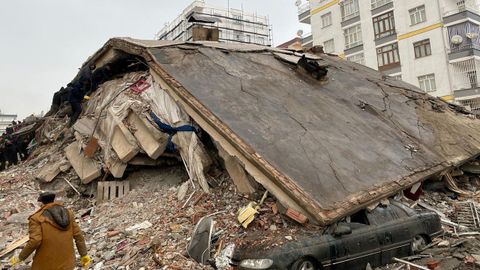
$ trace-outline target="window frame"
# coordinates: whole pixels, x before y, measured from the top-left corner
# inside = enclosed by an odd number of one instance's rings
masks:
[[[322,29],[332,25],[333,24],[332,19],[332,12],[327,12],[329,13],[326,13],[321,16],[322,24]],[[324,24],[325,20],[324,20],[325,18],[329,18],[329,24],[327,25]]]
[[[400,66],[401,63],[400,58],[398,44],[397,42],[393,43],[376,48],[377,58],[378,69],[381,71],[383,70],[387,70],[394,67]],[[381,60],[382,65],[380,65],[380,54],[381,56],[382,62]],[[385,64],[385,59],[387,59],[388,64]],[[384,49],[388,47],[393,47],[390,49]],[[393,59],[393,62],[389,60]],[[399,61],[395,61],[396,58]]]
[[[374,32],[375,39],[378,39],[390,36],[396,34],[395,20],[394,15],[394,10],[387,12],[372,18],[372,20]],[[387,30],[387,25],[391,25],[391,28]],[[382,26],[384,31],[380,31],[380,30]]]
[[[325,53],[331,53],[335,52],[335,45],[333,37],[332,39],[327,40],[323,42],[323,46],[324,46],[323,48]],[[331,42],[332,46],[333,46],[333,50],[332,51],[328,51],[326,50],[326,46],[325,46],[327,42]]]
[[[417,77],[419,84],[419,88],[422,89],[423,92],[428,93],[437,91],[436,80],[435,73],[429,73],[431,74],[427,74],[420,76]],[[429,89],[427,89],[427,83],[428,81],[428,85]],[[423,86],[422,88],[422,84],[423,82]]]
[[[363,43],[361,24],[357,24],[344,29],[343,28],[343,32],[345,41],[345,48],[348,49],[358,46],[362,45]],[[353,42],[355,36],[359,39]],[[355,29],[351,32],[349,31],[353,29]]]
[[[415,59],[423,58],[432,55],[431,43],[429,38],[422,40],[413,43],[413,44]],[[418,48],[418,52],[417,54],[417,50]]]
[[[347,60],[351,62],[363,65],[365,65],[365,56],[363,52],[349,56],[346,57]]]
[[[345,21],[356,17],[360,15],[360,10],[359,1],[357,0],[344,0],[340,7],[341,11],[342,21]],[[345,12],[346,10],[349,11],[350,11],[347,15]],[[348,7],[347,9],[345,8]]]
[[[371,10],[374,10],[375,9],[383,6],[393,2],[393,0],[371,0]],[[381,4],[377,4],[380,2],[381,2]]]
[[[417,25],[421,23],[426,22],[427,18],[426,13],[426,9],[425,5],[420,5],[409,10],[410,26],[412,26]],[[419,16],[417,17],[421,20],[419,21],[418,21],[415,19],[415,23],[413,19],[413,18],[418,18],[414,16],[417,15]],[[423,14],[423,19],[422,17]]]

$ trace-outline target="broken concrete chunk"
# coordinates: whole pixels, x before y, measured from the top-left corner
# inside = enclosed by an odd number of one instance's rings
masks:
[[[177,197],[178,200],[181,201],[184,199],[188,191],[188,188],[190,184],[189,182],[184,182],[179,188],[178,190]]]
[[[108,161],[107,165],[108,169],[114,178],[122,178],[126,169],[127,165],[127,163],[124,163],[118,160],[112,158]]]
[[[139,152],[137,145],[133,145],[131,142],[132,139],[135,140],[134,136],[130,132],[125,126],[122,122],[119,122],[115,128],[113,132],[111,145],[114,150],[122,162],[127,163],[136,156]]]
[[[224,161],[226,170],[227,170],[239,192],[245,194],[251,194],[255,192],[255,188],[253,184],[250,180],[245,170],[234,156],[229,155],[221,146],[217,144],[218,152],[220,156]]]
[[[144,222],[137,224],[134,225],[130,227],[126,228],[126,230],[127,232],[141,230],[145,229],[150,228],[153,224],[148,221],[144,221]]]
[[[58,174],[63,171],[64,173],[70,166],[70,165],[67,160],[63,159],[60,160],[51,164],[47,164],[47,165],[43,167],[36,177],[39,180],[47,183],[53,181]]]
[[[81,180],[82,184],[87,184],[100,176],[101,176],[101,169],[95,160],[85,157],[81,151],[80,144],[76,141],[71,144],[65,148],[65,154],[68,160]]]
[[[146,121],[148,120],[142,118],[133,112],[131,112],[127,118],[127,120],[131,127],[133,134],[142,148],[152,159],[156,159],[164,152],[168,139],[168,135],[164,134],[159,131],[155,132],[150,128],[146,125],[152,125]]]

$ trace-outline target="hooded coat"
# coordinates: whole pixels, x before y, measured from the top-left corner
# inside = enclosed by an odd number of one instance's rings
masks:
[[[78,252],[82,257],[88,254],[83,234],[75,220],[73,213],[70,209],[66,209],[62,204],[54,202],[45,205],[35,213],[29,217],[29,240],[19,256],[19,260],[25,260],[31,253],[35,251],[31,270],[72,270],[75,266],[75,254],[73,244],[73,240],[75,240]]]

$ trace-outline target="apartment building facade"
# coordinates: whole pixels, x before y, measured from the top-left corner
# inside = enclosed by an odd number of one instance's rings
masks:
[[[198,0],[192,2],[177,18],[163,27],[156,35],[156,39],[161,40],[169,40],[190,41],[194,41],[194,28],[200,26],[204,28],[218,29],[218,41],[222,42],[237,43],[250,43],[262,45],[271,46],[272,42],[271,28],[268,16],[259,15],[253,12],[246,12],[242,10],[230,8],[225,9],[210,7],[206,5],[205,1]]]
[[[434,96],[442,97],[446,100],[470,106],[472,110],[480,113],[480,10],[480,0],[312,0],[299,6],[299,22],[310,24],[312,29],[311,45],[323,45],[325,52],[337,54],[341,57],[379,70],[390,76],[400,79],[420,87],[424,91]]]
[[[5,132],[7,127],[11,125],[12,121],[16,120],[17,119],[17,115],[11,114],[5,114],[0,111],[0,135],[4,133]]]

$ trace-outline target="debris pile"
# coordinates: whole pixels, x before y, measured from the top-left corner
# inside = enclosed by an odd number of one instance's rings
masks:
[[[480,176],[479,165],[479,159],[475,159],[455,168],[445,172],[441,175],[430,179],[424,182],[422,186],[422,194],[418,201],[413,201],[403,198],[406,203],[419,209],[425,209],[436,212],[440,217],[445,232],[443,236],[433,240],[430,244],[426,246],[422,252],[416,255],[403,259],[408,262],[431,269],[474,269],[480,267],[480,231],[478,210],[480,206],[480,198],[478,178]],[[386,266],[380,269],[404,269],[405,263]]]
[[[449,246],[454,237],[473,237],[480,224],[476,203],[480,166],[476,160],[463,165],[480,153],[478,121],[466,113],[417,91],[407,84],[384,78],[376,72],[324,55],[303,54],[263,47],[200,43],[153,42],[127,39],[112,39],[84,65],[120,71],[102,77],[83,104],[82,113],[72,127],[68,117],[69,107],[60,103],[36,128],[36,145],[29,159],[0,173],[0,222],[0,250],[10,254],[21,246],[26,232],[26,219],[36,208],[36,196],[39,190],[54,190],[75,213],[85,234],[95,269],[204,269],[213,266],[219,269],[228,269],[231,255],[236,246],[272,248],[309,234],[318,234],[326,226],[342,220],[362,209],[373,209],[383,200],[396,195],[409,206],[426,208],[438,212],[447,231]],[[476,253],[467,254],[456,241],[454,254],[463,252],[465,260],[470,262]]]

